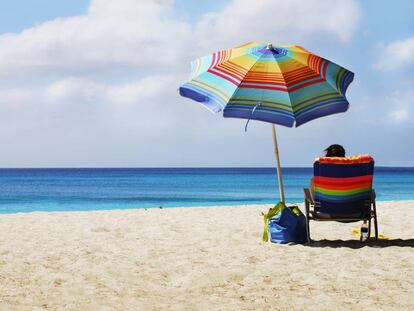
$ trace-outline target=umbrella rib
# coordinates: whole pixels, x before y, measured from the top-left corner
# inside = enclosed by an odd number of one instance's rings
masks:
[[[256,59],[248,69],[246,69],[246,72],[240,80],[240,82],[236,85],[234,82],[235,86],[234,90],[231,95],[225,96],[223,93],[222,95],[228,98],[225,99],[228,103],[237,91],[240,85],[243,81],[246,75],[256,63],[257,61]],[[246,56],[243,54],[241,55],[236,55],[227,59],[217,63],[212,67],[210,68],[216,68],[217,66],[222,64],[228,62],[236,60],[240,58],[244,58]],[[204,71],[199,74],[193,77],[188,83],[191,83],[191,81],[199,81],[199,82],[197,83],[202,83],[206,87],[214,88],[214,86],[204,83],[200,82],[199,79],[204,75],[210,72]],[[213,111],[213,112],[217,112],[221,111],[225,108],[226,104],[219,103],[217,104],[221,106],[221,109],[217,111]],[[208,57],[208,55],[199,58],[195,61],[199,60],[201,63],[205,57]],[[226,50],[221,51],[222,52]]]
[[[251,45],[253,46],[258,43],[253,42],[234,48],[221,50],[217,52],[200,57],[196,59],[201,61],[206,58],[208,58],[212,55],[214,54],[227,53],[229,50],[232,54],[236,54],[233,56],[234,55],[231,56],[227,59],[225,58],[221,60],[214,64],[215,65],[210,68],[213,68],[217,66],[226,62],[235,60],[236,59],[245,57],[245,54],[243,50],[244,48],[245,50],[246,46]],[[200,75],[204,73],[205,71],[201,73],[200,74]]]
[[[260,58],[260,57],[255,61],[254,61],[252,65],[246,70],[246,72],[240,80],[240,81],[236,87],[231,95],[229,97],[228,102],[229,104],[231,100],[239,89],[240,85],[243,83],[246,76],[251,69],[255,66],[257,62]],[[240,57],[244,57],[244,55],[240,55],[242,56],[237,56]],[[234,58],[231,60],[237,59],[237,58],[238,57]]]
[[[345,94],[342,94],[342,92],[328,80],[327,81],[326,76],[323,77],[322,75],[309,66],[310,65],[303,62],[298,60],[299,59],[294,59],[292,58],[291,60],[301,64],[307,67],[317,74],[319,76],[336,91],[336,92],[345,97]],[[304,52],[296,51],[296,53],[298,53],[306,55],[313,55],[320,58],[320,59],[324,61],[335,65],[340,68],[342,68],[348,71],[350,71],[340,66],[335,63],[324,58],[316,54],[310,52],[306,53]]]
[[[305,66],[311,70],[318,76],[323,79],[330,88],[337,94],[345,98],[346,98],[345,94],[342,94],[340,90],[338,90],[335,86],[331,84],[332,83],[325,78],[327,77],[322,77],[322,75],[313,69],[307,64],[294,58],[291,58],[290,61],[298,63]],[[319,57],[326,62],[331,63],[333,63],[315,54],[311,53],[307,54],[311,54],[316,56]],[[295,119],[296,121],[297,113],[293,107],[292,105],[292,111],[295,117]],[[334,64],[340,68],[343,68],[344,70],[348,70],[344,68],[334,63]],[[307,55],[305,54],[307,53],[301,52],[296,52],[299,53]],[[283,72],[282,75],[283,77]]]
[[[288,85],[285,79],[284,74],[281,68],[277,59],[272,52],[272,55],[275,61],[275,63],[278,67],[281,74],[281,76],[286,86],[288,86]],[[287,90],[287,98],[288,96],[290,106],[292,111],[291,111],[293,115],[295,115],[290,94],[289,90]]]
[[[232,95],[229,96],[229,98],[228,102],[230,102],[232,98],[233,98],[235,94],[239,89],[240,84],[242,84],[243,83],[246,76],[262,57],[265,53],[266,52],[262,52],[262,54],[246,71],[246,73],[240,81],[240,82],[232,94]],[[286,105],[286,106],[291,108],[293,114],[293,112],[292,103],[289,94],[289,92],[287,92],[288,94],[287,93],[289,100],[289,105]],[[275,63],[279,66],[276,60],[276,57],[275,59]],[[282,74],[283,79],[285,83],[287,83],[286,82]],[[262,98],[263,100],[263,95]],[[271,103],[273,103],[272,101]]]

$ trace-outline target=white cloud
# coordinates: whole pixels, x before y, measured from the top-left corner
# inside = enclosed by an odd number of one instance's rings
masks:
[[[45,91],[44,97],[47,101],[54,102],[68,101],[93,102],[124,103],[136,104],[140,101],[150,98],[157,98],[161,94],[165,93],[165,89],[178,82],[176,78],[172,75],[156,75],[149,76],[137,81],[133,81],[119,85],[115,84],[100,83],[90,79],[72,77],[52,83]]]
[[[200,38],[205,39],[204,46],[213,46],[217,48],[224,46],[232,46],[254,41],[294,44],[311,41],[313,35],[326,35],[337,38],[341,41],[345,42],[349,41],[357,26],[360,14],[358,1],[342,1],[338,0],[330,1],[310,0],[306,1],[300,0],[283,1],[263,0],[257,0],[253,2],[249,0],[235,0],[221,12],[208,13],[201,19],[196,28],[196,32]]]
[[[398,122],[404,121],[408,119],[409,118],[409,114],[408,110],[404,109],[398,109],[400,110],[395,110],[390,112],[389,115],[392,119]]]
[[[281,2],[260,0],[255,2],[240,0],[231,1],[222,11],[204,14],[194,26],[179,18],[175,11],[173,1],[165,0],[92,0],[86,14],[47,21],[15,34],[0,34],[0,144],[9,148],[1,159],[0,166],[11,166],[132,165],[196,165],[201,163],[215,165],[236,165],[248,162],[256,165],[264,146],[271,146],[271,135],[263,141],[263,128],[268,129],[268,125],[252,122],[246,135],[243,131],[244,122],[239,120],[226,120],[208,113],[197,104],[178,96],[176,87],[188,77],[190,60],[205,53],[251,41],[271,41],[291,43],[311,42],[314,37],[325,37],[341,42],[348,42],[356,27],[360,13],[357,1],[298,0]],[[209,156],[221,147],[229,150],[216,157]],[[262,147],[249,148],[248,139]],[[273,164],[271,149],[267,158]]]
[[[374,65],[375,68],[385,70],[391,70],[400,68],[407,65],[410,65],[414,63],[414,37],[411,37],[404,40],[400,40],[389,43],[385,45],[381,45],[376,49],[381,52],[379,54],[380,56],[378,60]]]
[[[6,34],[0,36],[0,78],[24,74],[63,74],[79,74],[95,71],[110,69],[114,66],[130,66],[152,68],[173,64],[182,58],[183,52],[180,48],[186,46],[186,42],[191,29],[189,24],[175,19],[171,16],[173,8],[171,1],[141,1],[125,0],[119,1],[93,0],[87,15],[55,19],[41,24],[17,34]]]
[[[30,75],[67,74],[74,75],[103,71],[122,66],[132,66],[138,70],[167,66],[171,71],[172,65],[197,56],[215,49],[220,49],[242,44],[251,41],[300,42],[312,35],[325,34],[346,42],[352,36],[359,18],[359,7],[356,1],[330,1],[328,6],[326,1],[317,0],[276,2],[269,0],[260,0],[252,3],[246,0],[233,0],[223,11],[205,14],[195,26],[193,31],[190,24],[180,20],[174,14],[173,1],[147,1],[125,0],[118,1],[100,0],[93,0],[86,15],[54,19],[40,24],[17,34],[0,34],[0,77],[25,76]]]
[[[400,91],[399,90],[394,92],[389,96],[385,98],[386,107],[386,121],[396,124],[403,124],[409,122],[411,119],[411,115],[413,110],[414,104],[414,90]]]

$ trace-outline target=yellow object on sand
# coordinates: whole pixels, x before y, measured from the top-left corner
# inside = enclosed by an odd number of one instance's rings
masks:
[[[360,237],[360,228],[357,228],[353,229],[353,234],[358,237]],[[389,240],[390,238],[381,234],[378,234],[378,239],[381,240]],[[372,231],[371,234],[370,238],[375,238],[375,235]]]

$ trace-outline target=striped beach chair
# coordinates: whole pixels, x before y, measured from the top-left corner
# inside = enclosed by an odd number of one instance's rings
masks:
[[[374,161],[372,157],[368,155],[355,156],[342,158],[338,157],[321,157],[315,160],[314,165],[314,175],[310,190],[304,188],[308,240],[311,241],[310,234],[310,220],[319,221],[334,221],[345,222],[368,221],[368,237],[370,237],[371,227],[371,219],[374,219],[375,233],[375,239],[378,239],[378,228],[375,199],[375,192],[372,187],[374,167]]]

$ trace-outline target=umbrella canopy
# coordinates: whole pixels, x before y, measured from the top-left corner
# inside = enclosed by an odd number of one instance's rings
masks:
[[[209,109],[214,112],[224,111],[224,117],[254,119],[291,127],[294,125],[298,126],[316,118],[332,114],[346,111],[349,105],[345,95],[346,89],[353,79],[354,74],[334,63],[320,57],[299,46],[290,45],[281,45],[275,46],[256,43],[249,43],[239,47],[218,52],[195,60],[192,64],[191,80],[180,87],[180,94],[202,103]]]
[[[298,126],[317,118],[346,111],[349,105],[345,95],[347,88],[352,81],[354,74],[346,69],[332,62],[318,56],[299,46],[293,45],[278,45],[255,43],[249,43],[242,46],[217,52],[200,58],[192,62],[191,79],[179,88],[180,95],[190,98],[201,103],[210,110],[214,112],[223,111],[223,117],[229,117],[259,120],[289,127]],[[283,190],[275,129],[273,125],[273,133],[281,194],[281,200],[284,201]]]

